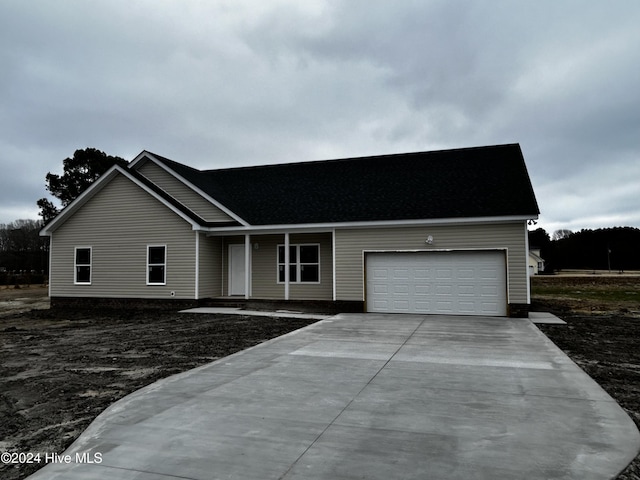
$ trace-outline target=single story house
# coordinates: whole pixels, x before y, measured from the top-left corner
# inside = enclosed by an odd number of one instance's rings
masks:
[[[199,170],[143,150],[126,168],[113,166],[40,231],[50,238],[50,294],[52,305],[161,301],[198,304],[218,299],[298,305],[333,306],[333,310],[402,313],[513,316],[526,315],[530,301],[527,222],[538,217],[539,211],[519,144],[236,168]]]
[[[544,260],[541,256],[541,252],[540,248],[535,247],[531,247],[529,251],[529,275],[537,275],[545,270],[545,264]]]

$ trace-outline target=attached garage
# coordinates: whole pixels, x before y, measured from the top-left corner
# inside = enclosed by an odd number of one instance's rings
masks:
[[[366,288],[366,308],[368,312],[503,316],[507,315],[507,280],[505,251],[499,250],[478,250],[460,251],[388,252],[367,252],[365,258]]]
[[[52,305],[76,305],[80,298],[88,305],[100,298],[116,306],[117,300],[188,301],[195,304],[236,302],[240,304],[282,302],[284,308],[341,312],[402,312],[527,317],[530,305],[530,280],[528,274],[528,227],[540,214],[519,144],[480,147],[229,168],[199,170],[144,150],[127,167],[116,165],[102,175],[40,232],[51,237],[50,294]],[[148,245],[165,246],[166,256],[160,266],[165,274],[164,283],[148,282]],[[76,251],[91,251],[90,263],[83,266],[90,271],[91,282],[78,282],[74,276]],[[126,282],[122,282],[121,262],[126,263]]]

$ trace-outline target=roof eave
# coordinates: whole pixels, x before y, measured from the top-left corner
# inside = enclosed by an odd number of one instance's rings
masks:
[[[290,231],[328,231],[341,228],[351,228],[355,229],[412,226],[433,226],[459,224],[469,225],[476,224],[508,223],[519,222],[524,222],[537,219],[539,214],[534,214],[484,217],[467,217],[399,220],[369,221],[339,222],[291,224],[249,225],[237,227],[211,227],[203,228],[207,235],[214,236],[226,235],[236,233],[247,233],[254,232],[262,234]]]

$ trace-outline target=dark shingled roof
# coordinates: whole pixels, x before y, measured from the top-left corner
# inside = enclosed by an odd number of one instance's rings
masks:
[[[510,216],[536,216],[539,211],[519,144],[504,145],[332,160],[201,171],[153,154],[160,161],[252,225],[267,225],[483,217]]]

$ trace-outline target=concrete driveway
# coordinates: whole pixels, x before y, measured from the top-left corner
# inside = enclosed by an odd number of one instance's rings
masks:
[[[104,412],[65,453],[69,456],[48,465],[30,478],[75,480],[264,479],[611,479],[633,459],[640,447],[640,437],[633,422],[615,402],[526,319],[362,314],[342,314],[200,368],[157,382],[119,401]]]

